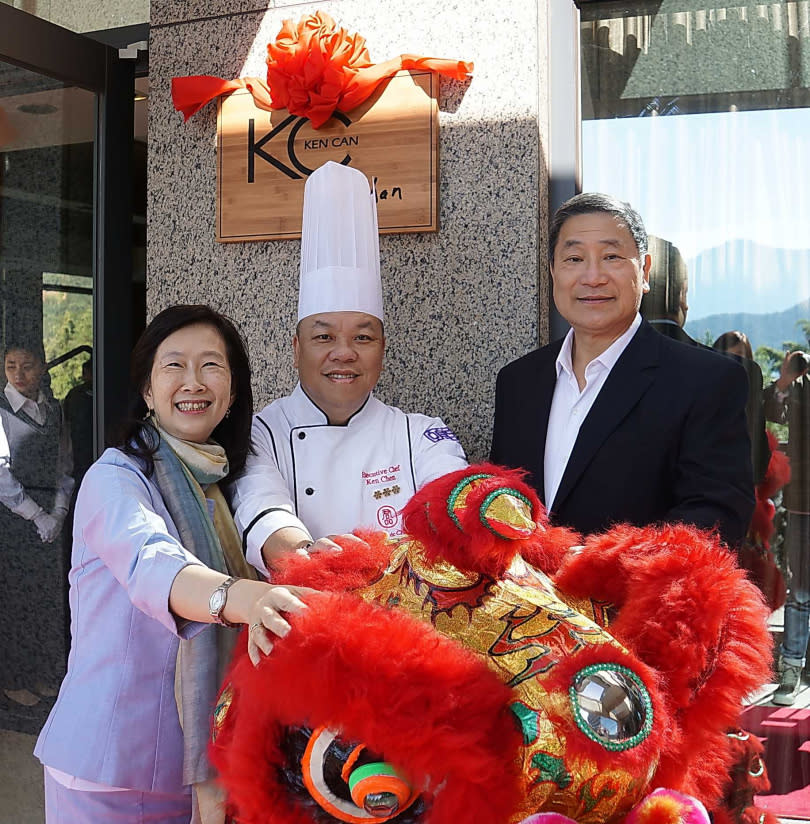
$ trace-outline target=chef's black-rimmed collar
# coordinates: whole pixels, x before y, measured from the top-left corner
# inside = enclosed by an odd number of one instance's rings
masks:
[[[290,397],[296,403],[296,421],[301,421],[294,427],[297,429],[308,426],[324,426],[345,427],[362,417],[362,413],[368,408],[373,392],[369,394],[359,409],[349,417],[344,424],[329,424],[328,415],[310,398],[299,381]]]

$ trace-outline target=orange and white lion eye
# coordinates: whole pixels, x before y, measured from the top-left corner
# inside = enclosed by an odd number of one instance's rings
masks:
[[[354,803],[378,819],[388,818],[395,815],[406,807],[413,794],[413,789],[406,779],[391,765],[384,762],[370,762],[352,770],[348,782]]]
[[[349,824],[363,824],[389,821],[397,817],[417,800],[419,795],[401,773],[377,755],[361,745],[348,745],[333,731],[322,726],[311,733],[300,763],[302,781],[313,800],[334,819]]]

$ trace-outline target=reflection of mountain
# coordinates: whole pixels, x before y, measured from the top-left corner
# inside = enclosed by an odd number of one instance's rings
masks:
[[[778,312],[762,313],[742,312],[715,314],[687,321],[685,328],[688,333],[697,340],[703,341],[706,331],[710,332],[711,342],[724,332],[732,330],[738,330],[746,333],[755,349],[762,344],[781,349],[784,341],[795,341],[800,342],[804,340],[801,330],[795,323],[799,320],[810,320],[810,297],[785,310]],[[728,303],[736,302],[729,299]]]
[[[759,314],[780,311],[810,297],[810,249],[786,249],[761,245],[749,240],[734,239],[720,246],[705,250],[688,262],[689,274],[689,300],[691,313],[702,317],[732,311]]]

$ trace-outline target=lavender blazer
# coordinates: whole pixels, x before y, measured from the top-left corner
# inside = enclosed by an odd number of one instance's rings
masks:
[[[176,574],[187,565],[201,563],[179,543],[177,530],[152,479],[145,477],[139,462],[116,449],[108,449],[85,475],[78,495],[73,530],[72,568],[69,575],[72,642],[66,675],[53,709],[39,737],[34,753],[42,763],[77,777],[113,786],[156,792],[180,792],[182,784],[183,741],[174,694],[175,664],[180,638],[189,638],[205,628],[207,624],[178,621],[169,610],[169,592]]]

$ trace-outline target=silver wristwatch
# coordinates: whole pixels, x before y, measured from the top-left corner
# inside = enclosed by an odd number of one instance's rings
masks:
[[[230,586],[241,578],[233,576],[227,579],[214,590],[209,600],[209,613],[215,622],[230,628],[239,626],[239,624],[232,623],[226,620],[222,614],[227,602],[227,592]]]

